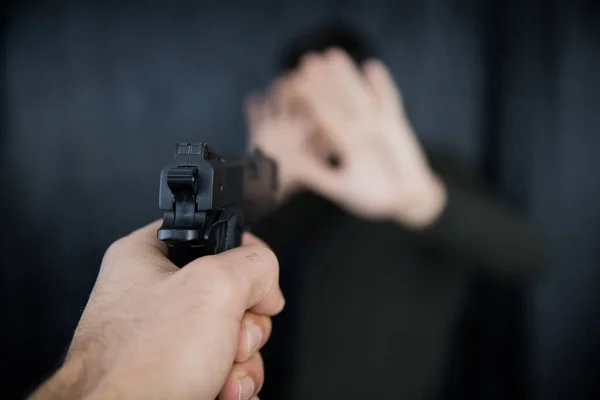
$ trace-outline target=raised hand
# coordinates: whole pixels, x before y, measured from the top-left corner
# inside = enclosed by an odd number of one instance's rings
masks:
[[[433,222],[445,207],[445,188],[441,181],[430,168],[423,151],[404,112],[400,94],[387,68],[379,61],[368,61],[360,71],[345,53],[335,48],[323,54],[312,54],[304,58],[299,69],[290,81],[293,97],[304,104],[319,135],[323,136],[341,162],[337,168],[317,157],[304,158],[300,164],[288,166],[295,171],[296,179],[304,185],[336,202],[359,216],[374,219],[392,219],[413,228],[421,228]]]

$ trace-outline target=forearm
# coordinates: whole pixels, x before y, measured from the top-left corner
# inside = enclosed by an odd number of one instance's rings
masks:
[[[541,239],[534,227],[528,221],[518,216],[499,202],[481,193],[464,190],[446,182],[447,200],[444,209],[436,220],[430,226],[419,233],[426,244],[435,250],[448,252],[465,259],[474,265],[480,266],[494,273],[522,277],[534,275],[543,267],[543,261]]]

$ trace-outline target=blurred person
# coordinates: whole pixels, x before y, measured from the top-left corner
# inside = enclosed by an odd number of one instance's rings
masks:
[[[405,113],[400,92],[386,66],[379,60],[358,33],[347,27],[333,25],[315,30],[293,42],[284,53],[281,73],[266,95],[252,95],[246,102],[251,147],[258,147],[278,161],[280,170],[281,202],[279,209],[255,227],[254,232],[276,250],[282,266],[281,284],[289,305],[275,323],[275,336],[266,362],[271,379],[262,397],[291,399],[436,398],[444,393],[453,336],[460,321],[470,279],[477,273],[517,283],[534,278],[542,267],[541,243],[535,228],[490,194],[483,183],[454,156],[423,150]]]
[[[209,256],[196,260],[180,269],[166,258],[166,245],[157,239],[156,234],[162,220],[142,228],[115,242],[105,254],[97,280],[76,330],[65,361],[58,371],[31,396],[30,400],[77,399],[127,399],[136,400],[169,399],[180,400],[189,399],[256,400],[264,380],[263,362],[260,353],[271,332],[270,317],[280,312],[284,305],[284,299],[278,285],[278,262],[272,251],[251,235],[244,235],[243,246],[214,256]]]

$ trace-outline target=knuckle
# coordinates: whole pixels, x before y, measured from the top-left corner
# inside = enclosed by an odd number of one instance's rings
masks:
[[[305,84],[308,83],[321,75],[323,71],[326,66],[326,58],[322,55],[311,53],[303,58],[301,62],[300,69],[301,73],[300,74],[301,79]]]
[[[259,245],[248,250],[247,259],[255,265],[259,270],[259,281],[254,283],[256,292],[259,297],[257,300],[261,302],[269,296],[274,288],[278,287],[279,273],[279,264],[275,253],[267,247]]]
[[[316,53],[312,52],[310,52],[302,57],[300,64],[301,69],[305,69],[310,68],[317,64],[319,59],[319,57]]]
[[[279,266],[278,260],[275,254],[271,249],[266,246],[262,245],[252,245],[248,247],[248,255],[245,257],[254,264],[258,266],[267,270],[270,274],[277,273]]]
[[[327,50],[326,55],[329,60],[334,62],[338,62],[344,58],[344,54],[343,50],[338,47],[332,47]]]
[[[189,270],[190,278],[203,283],[203,286],[210,294],[211,299],[219,304],[228,305],[235,301],[236,288],[235,279],[228,270],[219,267],[218,261],[210,260],[206,260],[206,262],[188,266]]]
[[[328,50],[326,55],[328,63],[332,66],[338,69],[347,67],[349,65],[348,58],[347,54],[340,48],[335,47]]]
[[[126,243],[127,241],[127,237],[123,237],[111,243],[105,252],[103,259],[104,261],[111,260],[115,258],[120,256],[128,247]]]
[[[281,313],[284,309],[285,307],[286,301],[282,294],[279,297],[280,300],[279,301],[278,305],[274,309],[272,315],[277,315]]]
[[[257,376],[256,377],[257,381],[256,383],[257,389],[256,391],[257,393],[261,391],[263,387],[265,378],[264,363],[262,356],[260,352],[257,352],[253,358],[253,361],[256,365]]]

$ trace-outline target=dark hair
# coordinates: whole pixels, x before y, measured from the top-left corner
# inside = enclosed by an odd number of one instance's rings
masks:
[[[369,40],[357,29],[345,23],[339,22],[330,22],[315,26],[291,40],[283,49],[278,61],[278,68],[280,72],[286,72],[297,68],[303,56],[308,53],[313,52],[322,52],[332,47],[336,47],[341,49],[348,53],[358,66],[368,59],[377,57],[377,52]]]

